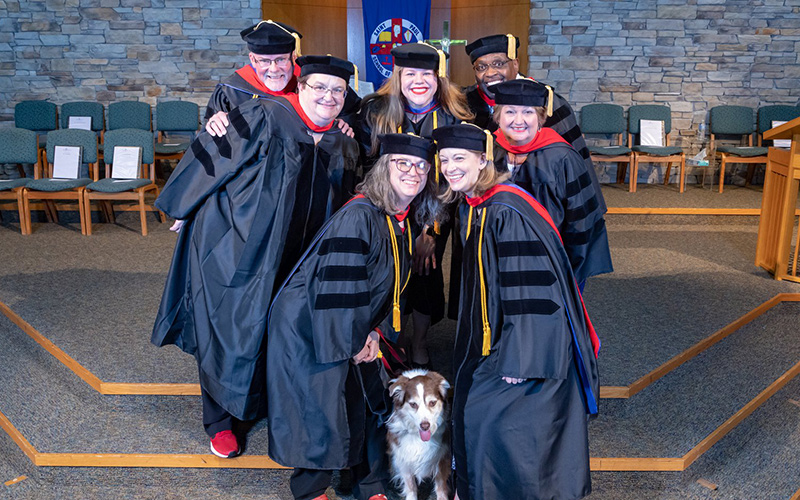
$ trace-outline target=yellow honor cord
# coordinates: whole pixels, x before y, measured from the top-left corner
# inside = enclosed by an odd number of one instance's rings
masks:
[[[354,91],[358,91],[359,80],[357,64],[353,63],[354,75]]]
[[[481,299],[481,309],[483,332],[483,339],[482,356],[488,356],[491,348],[491,330],[488,319],[486,289],[482,256],[482,246],[485,220],[487,211],[484,207],[481,219],[478,247],[478,256],[479,272]]]
[[[468,219],[466,239],[468,239],[470,235],[472,222],[473,212],[473,207],[470,206],[469,210]]]
[[[487,161],[492,162],[494,161],[493,150],[493,138],[492,133],[485,129],[484,128],[484,132],[486,136],[486,155]]]
[[[550,118],[553,114],[553,90],[549,85],[545,85],[548,91],[548,96],[547,109],[546,116]]]
[[[507,34],[508,46],[507,54],[509,59],[513,60],[517,58],[516,47],[516,40],[515,36],[511,34]]]
[[[393,327],[396,332],[401,331],[401,314],[399,301],[400,293],[400,265],[398,245],[395,236],[394,227],[388,214],[386,218],[388,226],[390,238],[392,246],[395,274],[395,281],[393,293]]]
[[[440,166],[439,161],[438,154],[436,154],[434,163],[435,173],[435,182],[438,189],[440,179],[439,172]],[[435,109],[433,112],[433,130],[436,130],[438,127],[438,114]],[[434,234],[441,234],[441,230],[439,222],[440,221],[434,220]]]

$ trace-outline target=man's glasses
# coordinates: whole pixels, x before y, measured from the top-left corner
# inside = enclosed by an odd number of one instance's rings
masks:
[[[321,97],[325,96],[329,91],[333,98],[342,98],[346,93],[346,89],[339,87],[333,88],[329,88],[325,86],[319,84],[311,85],[305,84],[307,88],[312,90],[316,96]]]
[[[391,159],[390,161],[395,164],[396,168],[402,172],[406,173],[410,171],[413,166],[417,174],[425,174],[429,171],[430,167],[429,163],[423,160],[417,163],[414,163],[408,160],[404,159]]]
[[[507,59],[503,61],[497,60],[493,61],[488,64],[480,63],[473,66],[474,70],[480,73],[486,72],[490,66],[497,70],[502,70],[512,59]]]
[[[266,67],[270,67],[273,63],[277,66],[281,67],[286,65],[290,61],[290,57],[280,57],[275,59],[259,58],[254,58],[256,63],[261,66]]]

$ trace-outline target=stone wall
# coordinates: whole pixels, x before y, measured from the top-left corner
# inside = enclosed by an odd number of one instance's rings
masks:
[[[13,120],[13,107],[19,101],[29,99],[47,99],[57,104],[81,100],[95,100],[105,104],[121,100],[139,100],[154,104],[162,98],[191,100],[204,107],[211,91],[218,81],[246,62],[246,48],[239,36],[239,31],[261,19],[260,0],[0,0],[0,121]]]
[[[800,99],[800,7],[797,0],[636,0],[626,1],[585,0],[581,1],[532,1],[529,55],[529,70],[532,76],[552,85],[577,108],[592,102],[610,102],[622,105],[664,103],[672,108],[674,137],[678,138],[677,144],[695,153],[698,148],[697,130],[711,107],[722,104],[746,105],[756,108],[762,105],[781,104],[796,105]]]

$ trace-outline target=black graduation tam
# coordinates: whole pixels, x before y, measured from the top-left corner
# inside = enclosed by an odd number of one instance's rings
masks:
[[[496,105],[515,105],[545,107],[547,108],[547,116],[552,116],[552,110],[553,92],[552,88],[547,85],[534,81],[528,78],[520,78],[513,80],[506,81],[492,87],[495,97],[495,101]]]
[[[295,52],[297,56],[301,55],[300,50],[300,39],[302,36],[292,27],[283,23],[266,20],[250,27],[240,32],[242,39],[247,43],[249,51],[254,53],[263,55],[284,54]]]
[[[432,140],[411,134],[381,134],[378,136],[380,144],[380,154],[406,154],[416,156],[425,159],[431,164],[435,158],[436,146]]]
[[[332,56],[322,56],[311,55],[298,58],[296,62],[301,67],[300,77],[312,74],[326,74],[335,76],[343,79],[348,83],[350,76],[357,72],[355,65],[349,61]]]
[[[391,50],[391,54],[394,58],[394,62],[395,66],[412,68],[436,70],[440,77],[446,76],[446,60],[449,56],[441,50],[425,43],[411,43],[397,46]]]
[[[516,59],[520,43],[518,38],[510,34],[505,35],[499,34],[480,38],[465,46],[465,49],[473,64],[478,58],[490,53],[506,53],[509,59]]]
[[[433,138],[439,151],[446,148],[455,148],[464,149],[477,152],[485,152],[489,161],[493,160],[493,139],[490,132],[479,127],[473,124],[464,123],[440,127],[432,131]]]

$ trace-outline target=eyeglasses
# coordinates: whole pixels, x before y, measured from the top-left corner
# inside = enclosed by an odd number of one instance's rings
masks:
[[[413,166],[417,174],[425,174],[429,171],[430,167],[429,163],[423,160],[417,163],[414,163],[405,159],[391,159],[390,161],[395,164],[396,168],[402,172],[406,173],[410,171]]]
[[[280,57],[274,59],[258,58],[254,58],[255,62],[259,65],[265,67],[270,67],[273,63],[277,66],[284,66],[290,61],[290,57]]]
[[[473,66],[474,70],[480,73],[485,72],[490,66],[496,70],[500,70],[504,68],[512,59],[507,59],[503,61],[493,61],[488,64],[480,63]]]
[[[329,91],[333,98],[341,98],[346,95],[346,89],[339,87],[333,88],[329,88],[325,86],[319,84],[311,85],[305,84],[305,86],[313,91],[316,96],[321,97],[325,96]]]

